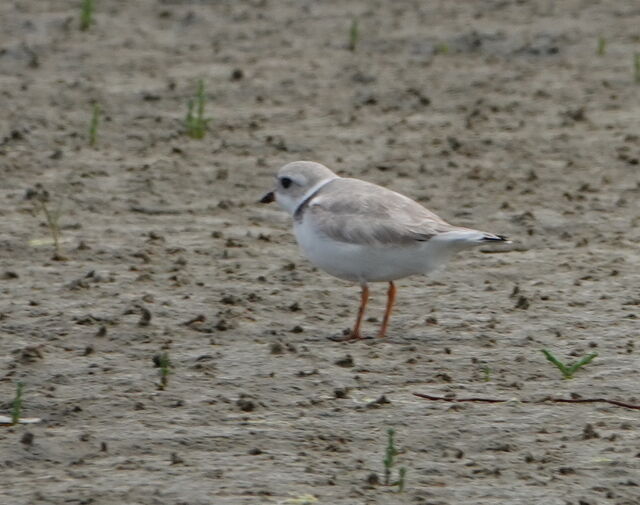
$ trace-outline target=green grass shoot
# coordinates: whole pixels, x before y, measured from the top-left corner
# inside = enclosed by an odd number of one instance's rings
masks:
[[[97,140],[97,134],[100,114],[101,110],[100,109],[100,105],[96,103],[93,105],[93,109],[92,116],[89,129],[89,144],[91,147],[95,147]]]
[[[399,476],[397,481],[392,482],[392,471],[395,465],[398,452],[397,448],[395,446],[395,431],[392,427],[387,430],[387,446],[385,450],[385,455],[383,460],[384,470],[384,486],[398,486],[398,492],[403,492],[405,487],[406,477],[406,468],[402,466],[399,470]]]
[[[12,424],[16,424],[20,421],[22,410],[22,398],[23,386],[24,386],[22,382],[17,382],[16,387],[16,393],[14,399],[12,403],[11,416],[11,420]]]
[[[398,492],[400,493],[404,492],[405,485],[406,479],[406,471],[407,473],[406,467],[401,467],[399,470],[399,478],[397,482],[398,488]]]
[[[80,20],[80,31],[87,31],[90,27],[93,21],[94,1],[92,0],[82,0]]]
[[[43,213],[54,245],[54,255],[51,259],[62,261],[66,259],[62,252],[60,241],[61,232],[59,222],[62,212],[62,198],[55,211],[49,207],[50,199],[50,194],[41,184],[37,183],[34,189],[29,189],[26,194],[25,198],[32,201],[34,206],[34,216],[39,211]]]
[[[484,375],[483,379],[485,382],[489,382],[491,379],[491,374],[492,370],[491,369],[488,365],[484,365],[482,368],[483,373]]]
[[[355,52],[359,38],[359,29],[358,20],[354,18],[352,21],[349,32],[349,41],[348,48],[351,52]]]
[[[206,99],[203,80],[199,80],[197,92],[195,99],[188,100],[188,110],[185,122],[187,135],[195,139],[201,139],[204,137],[208,124],[212,120],[209,118],[204,118],[204,110],[206,102]]]
[[[61,214],[61,207],[54,211],[49,209],[45,201],[40,201],[41,210],[45,216],[47,223],[54,245],[54,259],[64,259],[60,244],[60,234],[61,236],[59,221]]]
[[[565,379],[571,379],[577,370],[591,362],[599,354],[593,353],[588,355],[582,358],[578,361],[574,363],[570,364],[565,364],[558,360],[550,351],[543,349],[540,351],[545,355],[546,359],[557,367],[560,371]]]
[[[637,84],[640,84],[640,53],[635,53],[634,56],[634,79]]]
[[[158,358],[158,365],[160,369],[160,379],[159,390],[165,390],[168,385],[168,379],[171,372],[172,364],[169,357],[168,352],[161,353]]]
[[[601,35],[598,39],[597,51],[597,55],[600,56],[604,56],[606,52],[606,39],[603,37]]]
[[[385,456],[383,460],[384,468],[384,485],[390,485],[391,476],[391,472],[395,462],[395,457],[397,454],[397,450],[395,447],[394,436],[395,438],[395,431],[393,428],[389,428],[387,432],[388,438],[387,446],[385,452]]]
[[[437,54],[444,55],[449,53],[449,48],[448,44],[444,43],[439,43],[435,45],[434,49],[434,53]]]

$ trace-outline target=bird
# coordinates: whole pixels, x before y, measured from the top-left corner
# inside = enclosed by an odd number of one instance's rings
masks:
[[[311,161],[293,161],[278,169],[274,188],[266,193],[259,201],[265,204],[275,202],[293,218],[293,232],[303,255],[315,266],[333,276],[359,285],[361,289],[360,303],[354,326],[348,334],[332,339],[345,341],[362,339],[361,327],[369,296],[369,282],[388,282],[386,310],[377,336],[385,338],[396,297],[395,281],[412,275],[427,274],[444,265],[454,253],[476,246],[492,243],[511,243],[505,236],[452,225],[411,198],[381,186],[360,179],[341,177],[322,164]]]

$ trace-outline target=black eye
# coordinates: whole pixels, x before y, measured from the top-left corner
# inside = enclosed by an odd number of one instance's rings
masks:
[[[287,177],[282,177],[280,180],[281,184],[285,189],[289,187],[292,183],[293,182],[291,178]]]

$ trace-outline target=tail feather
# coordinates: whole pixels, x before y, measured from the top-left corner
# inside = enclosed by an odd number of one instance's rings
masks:
[[[432,239],[442,243],[455,244],[461,248],[493,242],[511,243],[510,242],[507,237],[471,229],[463,228],[459,228],[449,232],[443,233]]]

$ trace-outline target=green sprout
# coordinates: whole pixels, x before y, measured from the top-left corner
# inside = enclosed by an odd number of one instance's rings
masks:
[[[604,56],[606,52],[606,40],[604,37],[600,36],[598,39],[597,54],[599,56]]]
[[[15,425],[18,423],[21,417],[22,409],[22,398],[23,386],[24,386],[22,382],[17,382],[16,387],[16,393],[14,399],[12,403],[11,416],[11,423]]]
[[[188,110],[185,122],[187,135],[195,139],[203,139],[208,124],[212,119],[204,117],[204,111],[206,99],[203,80],[202,79],[198,81],[198,90],[195,98],[188,101]]]
[[[160,383],[158,386],[158,390],[165,390],[168,385],[168,381],[169,375],[173,366],[170,360],[168,352],[165,352],[158,355],[154,356],[154,365],[160,369]]]
[[[94,1],[92,0],[82,0],[80,20],[80,31],[87,31],[90,27],[93,21]]]
[[[434,49],[434,53],[437,54],[443,55],[448,54],[449,50],[449,45],[443,42],[435,45]]]
[[[399,477],[397,481],[391,482],[392,469],[395,465],[395,459],[398,454],[398,451],[395,446],[395,431],[392,427],[387,430],[388,441],[383,461],[384,467],[384,486],[398,486],[398,492],[403,492],[404,490],[406,478],[406,468],[402,466],[399,470]]]
[[[399,478],[397,482],[398,488],[398,492],[401,493],[404,491],[406,475],[406,468],[402,466],[399,470]]]
[[[34,188],[27,189],[25,199],[32,201],[34,206],[34,216],[39,210],[45,216],[46,222],[51,235],[54,246],[54,254],[52,259],[60,261],[65,260],[60,243],[60,237],[61,233],[59,223],[62,212],[62,198],[54,211],[48,206],[51,201],[49,192],[39,183],[36,183]]]
[[[543,349],[540,351],[545,355],[546,359],[556,366],[560,371],[565,379],[571,379],[577,370],[591,362],[599,354],[593,353],[588,355],[582,358],[578,361],[574,363],[570,364],[565,364],[558,360],[550,351]]]
[[[100,105],[96,103],[93,105],[93,109],[92,116],[89,129],[89,144],[91,147],[95,147],[97,140],[97,133],[99,121],[100,111],[101,113]]]
[[[384,468],[384,485],[390,485],[391,471],[394,464],[395,457],[397,453],[394,442],[395,430],[390,427],[387,432],[388,436],[388,441],[387,446],[385,452],[385,456],[383,460]]]
[[[352,21],[349,32],[349,41],[348,48],[351,52],[355,52],[357,45],[359,37],[359,31],[358,20],[354,18]]]
[[[489,382],[491,379],[491,374],[492,370],[491,369],[488,365],[484,365],[482,368],[483,373],[484,375],[483,379],[485,382]]]

